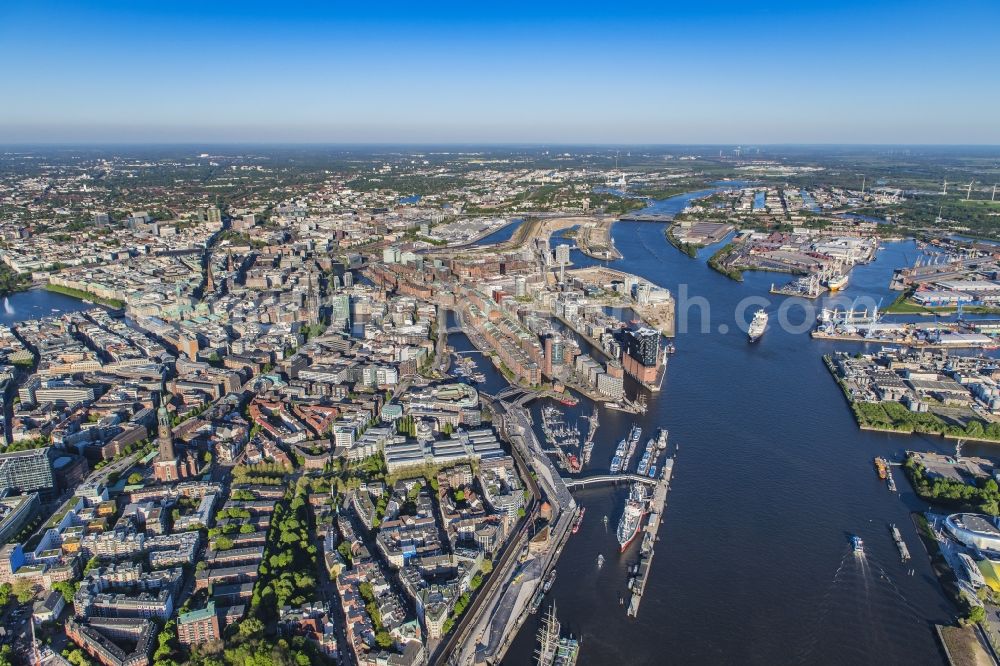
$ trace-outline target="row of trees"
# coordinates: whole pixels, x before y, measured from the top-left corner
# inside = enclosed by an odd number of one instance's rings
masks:
[[[26,289],[31,283],[31,278],[29,274],[20,274],[14,271],[4,264],[0,264],[0,298],[9,294]]]
[[[416,424],[413,415],[408,415],[399,419],[396,424],[397,432],[412,437],[416,437]]]
[[[977,418],[970,419],[965,426],[955,423],[950,424],[940,417],[930,412],[912,412],[900,403],[888,401],[879,403],[858,401],[851,405],[860,426],[909,433],[913,432],[944,435],[984,440],[1000,441],[1000,423],[995,422],[987,424]]]
[[[371,618],[375,634],[376,643],[383,649],[389,649],[393,644],[393,639],[383,623],[379,606],[372,585],[367,582],[363,582],[359,587],[359,592],[366,603],[365,606],[366,611]]]
[[[277,638],[273,629],[279,607],[286,605],[297,606],[314,597],[316,586],[315,572],[318,548],[309,541],[314,528],[307,504],[310,482],[304,478],[275,505],[258,581],[255,586],[247,616],[235,627],[228,628],[225,640],[199,644],[186,653],[176,642],[176,628],[173,621],[167,623],[159,638],[161,644],[154,655],[154,666],[178,666],[183,663],[195,666],[306,666],[329,662],[303,637]],[[262,465],[244,469],[244,476],[253,477],[259,475],[285,483],[283,468],[275,465]],[[232,547],[232,542],[219,527],[208,531],[215,540],[215,548]],[[253,531],[254,527],[245,523],[237,528],[240,532]],[[233,493],[241,498],[249,498],[248,492],[237,490]]]
[[[266,462],[252,465],[238,465],[233,468],[232,473],[233,478],[232,482],[234,486],[258,484],[265,485],[282,485],[286,474],[292,471],[285,466],[277,463]]]
[[[50,438],[45,436],[35,438],[19,440],[13,442],[7,446],[2,448],[2,453],[8,453],[29,450],[44,447],[50,445]]]
[[[915,490],[919,496],[927,501],[954,504],[974,509],[993,516],[1000,516],[1000,485],[992,478],[981,479],[974,484],[936,476],[932,479],[928,478],[925,468],[910,457],[904,466],[911,479]]]
[[[315,575],[318,549],[309,539],[314,530],[312,517],[307,505],[308,485],[300,482],[296,487],[294,496],[278,503],[272,516],[272,525],[260,570],[260,576],[251,601],[251,613],[262,620],[276,617],[278,608],[287,605],[297,606],[314,598],[316,585]]]

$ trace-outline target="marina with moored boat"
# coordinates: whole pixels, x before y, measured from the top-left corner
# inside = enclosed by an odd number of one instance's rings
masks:
[[[627,608],[627,616],[636,618],[650,571],[656,543],[659,539],[658,533],[662,523],[662,519],[676,456],[676,452],[673,456],[664,461],[663,470],[654,488],[647,507],[648,518],[640,547],[640,554],[638,563],[634,566],[632,575],[629,581],[630,597]]]

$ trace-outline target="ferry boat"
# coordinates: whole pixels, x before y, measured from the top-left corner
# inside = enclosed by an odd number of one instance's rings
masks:
[[[852,535],[851,540],[853,550],[856,555],[864,555],[864,545],[862,539],[856,535]]]
[[[637,535],[646,509],[645,493],[642,484],[637,482],[633,484],[629,499],[627,500],[623,514],[618,526],[616,535],[620,545],[620,551],[624,552]]]
[[[631,446],[637,445],[642,433],[642,428],[636,424],[633,424],[630,431],[629,438],[629,442]]]
[[[543,582],[542,589],[543,593],[548,593],[551,589],[556,577],[556,569],[553,569],[546,577]]]
[[[538,589],[532,599],[529,606],[529,612],[533,614],[537,613],[543,600],[544,594],[542,590]]]
[[[627,439],[622,439],[618,444],[612,459],[610,473],[615,474],[620,473],[623,469],[626,463]]]
[[[765,332],[768,321],[768,313],[762,308],[757,310],[749,327],[748,331],[748,335],[750,342],[756,342],[763,334]]]
[[[572,534],[576,534],[579,530],[583,520],[586,509],[585,507],[581,507],[580,513],[579,513],[577,518],[574,522],[571,530]]]
[[[626,468],[629,464],[636,451],[638,443],[641,437],[642,429],[639,425],[633,424],[628,437],[628,448],[623,457],[622,468]]]
[[[651,454],[648,449],[641,458],[637,468],[637,473],[643,475],[647,474],[649,467],[651,458]]]

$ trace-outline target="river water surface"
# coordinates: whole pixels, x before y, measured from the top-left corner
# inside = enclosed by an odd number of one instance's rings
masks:
[[[583,639],[579,664],[940,664],[944,660],[933,633],[933,623],[948,623],[955,612],[933,575],[908,514],[925,507],[913,494],[900,469],[895,473],[900,494],[891,494],[875,474],[872,461],[877,454],[900,458],[905,448],[951,450],[943,440],[920,436],[907,437],[859,431],[840,390],[822,363],[822,355],[840,349],[861,349],[861,344],[813,342],[807,333],[782,331],[773,314],[783,298],[767,294],[771,283],[787,281],[787,276],[748,272],[744,283],[734,282],[705,266],[713,248],[706,248],[693,260],[666,243],[661,224],[621,222],[613,226],[613,239],[625,258],[608,265],[638,274],[678,294],[682,289],[709,302],[709,332],[679,331],[662,391],[649,397],[649,412],[638,417],[600,408],[601,424],[589,470],[607,469],[615,446],[634,419],[644,428],[643,441],[660,426],[669,428],[671,443],[680,447],[652,570],[637,618],[629,619],[619,601],[626,596],[627,568],[639,557],[636,544],[620,555],[614,533],[627,491],[626,486],[587,489],[575,495],[588,510],[580,533],[571,537],[558,563],[558,578],[545,604],[555,601],[564,630]],[[912,262],[917,253],[913,242],[888,243],[873,263],[854,269],[846,295],[893,299],[887,287],[893,268]],[[736,308],[747,295],[767,299],[772,316],[768,331],[757,344],[750,345],[736,318]],[[509,664],[532,664],[538,617],[531,617],[519,633],[504,661]],[[897,524],[915,557],[902,566],[887,525]],[[657,203],[657,212],[677,212],[694,194]],[[855,558],[848,539],[853,532],[865,539],[867,557]],[[487,363],[481,363],[491,393],[505,382]],[[580,406],[565,411],[570,419],[589,413],[592,405],[582,400]],[[574,250],[571,257],[578,267],[596,263]],[[456,348],[471,348],[463,335],[451,337]],[[602,570],[595,565],[599,553],[607,559]],[[540,405],[533,404],[536,424]]]

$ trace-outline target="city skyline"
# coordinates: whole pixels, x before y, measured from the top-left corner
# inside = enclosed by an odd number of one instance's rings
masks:
[[[987,67],[1000,54],[989,30],[998,16],[997,6],[982,2],[960,2],[945,12],[928,3],[889,2],[872,9],[854,1],[827,8],[774,1],[747,7],[726,1],[697,7],[675,5],[612,7],[594,4],[473,8],[447,4],[417,9],[381,4],[378,11],[313,5],[217,4],[210,11],[185,2],[155,8],[112,2],[12,6],[3,9],[0,54],[9,64],[7,87],[17,92],[0,111],[0,143],[220,142],[668,144],[715,143],[994,144],[1000,142],[1000,128],[992,116],[1000,98]],[[928,47],[960,29],[963,39],[950,40],[946,51]]]

